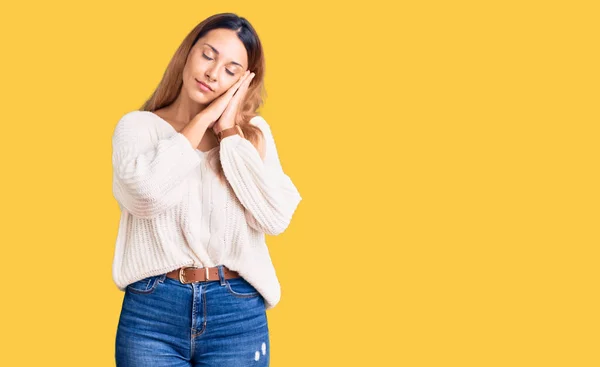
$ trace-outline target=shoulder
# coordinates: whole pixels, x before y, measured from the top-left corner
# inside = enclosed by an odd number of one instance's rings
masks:
[[[266,151],[266,144],[265,140],[270,140],[269,138],[271,134],[269,125],[263,117],[258,115],[250,119],[249,123],[259,128],[263,132],[263,136],[259,138],[257,147],[260,155],[263,160],[265,159]]]
[[[154,123],[157,120],[154,117],[152,112],[139,110],[133,110],[135,111],[130,111],[121,116],[119,123],[137,124],[141,124],[141,125]]]
[[[262,116],[258,115],[257,115],[250,119],[250,124],[254,125],[260,128],[263,133],[271,135],[271,129],[269,124]]]
[[[265,124],[263,125],[268,125],[265,119],[260,115],[255,115],[257,116],[252,117],[249,122],[254,125],[259,126]]]
[[[115,133],[127,131],[133,132],[136,131],[144,131],[155,126],[156,126],[156,118],[154,118],[152,113],[148,111],[134,110],[126,113],[120,117],[115,127]]]
[[[153,140],[156,135],[157,127],[157,123],[156,119],[151,112],[147,111],[134,110],[126,113],[120,117],[113,131],[113,139],[119,142],[130,143],[134,141],[141,143]]]

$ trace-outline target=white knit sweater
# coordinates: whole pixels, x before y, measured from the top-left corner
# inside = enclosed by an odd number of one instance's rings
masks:
[[[280,286],[265,240],[265,234],[278,235],[287,228],[296,209],[302,198],[291,180],[282,169],[271,130],[264,118],[257,116],[250,121],[261,129],[265,137],[266,149],[264,162],[255,146],[237,134],[223,139],[217,149],[229,185],[223,185],[208,164],[207,153],[196,149],[186,137],[153,112],[136,110],[126,113],[116,125],[112,140],[113,194],[121,210],[120,222],[117,235],[112,270],[113,279],[119,290],[124,291],[128,284],[147,277],[164,273],[183,266],[211,267],[222,264],[239,273],[261,293],[269,310],[279,302],[281,293]]]

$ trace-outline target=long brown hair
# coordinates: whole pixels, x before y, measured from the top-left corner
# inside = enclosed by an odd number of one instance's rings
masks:
[[[263,138],[262,131],[256,126],[249,123],[250,119],[257,115],[257,110],[263,103],[263,96],[267,97],[264,85],[265,61],[262,45],[256,32],[250,23],[244,18],[232,13],[220,13],[209,17],[198,24],[185,38],[176,51],[168,65],[159,84],[151,96],[139,110],[153,112],[171,104],[176,100],[183,86],[183,70],[190,51],[198,40],[211,30],[221,28],[234,30],[246,48],[248,59],[248,69],[255,73],[254,77],[248,88],[245,98],[241,103],[234,121],[241,127],[245,138],[250,141],[258,150],[259,139]],[[207,162],[214,162],[212,166],[222,183],[226,182],[219,156],[219,146],[207,155]]]

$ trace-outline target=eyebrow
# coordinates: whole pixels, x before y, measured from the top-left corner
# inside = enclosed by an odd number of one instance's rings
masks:
[[[204,44],[208,46],[216,53],[219,54],[219,51],[211,45],[207,43]],[[241,64],[234,61],[231,61],[231,63],[239,66],[243,68],[243,64],[242,66]]]

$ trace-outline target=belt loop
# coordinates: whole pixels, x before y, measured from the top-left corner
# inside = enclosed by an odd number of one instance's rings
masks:
[[[160,281],[158,282],[164,283],[164,281],[167,275],[167,273],[164,273],[160,275],[158,280]]]
[[[218,265],[218,272],[220,281],[220,285],[223,286],[225,285],[225,277],[223,269],[223,265]]]

